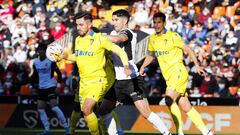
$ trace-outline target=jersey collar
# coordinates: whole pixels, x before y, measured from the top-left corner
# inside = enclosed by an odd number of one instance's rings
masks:
[[[166,34],[167,30],[168,29],[164,28],[163,34]]]
[[[91,36],[93,36],[94,35],[94,31],[92,29],[89,34]]]

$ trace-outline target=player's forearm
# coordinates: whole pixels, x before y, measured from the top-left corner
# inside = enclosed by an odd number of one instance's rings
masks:
[[[192,52],[189,54],[190,57],[193,61],[196,66],[199,66],[198,60],[197,59],[194,53],[195,52],[190,51]]]
[[[147,66],[153,61],[154,57],[155,56],[149,55],[147,55],[145,59],[143,65],[142,63],[142,67],[146,67]]]
[[[64,53],[63,59],[70,61],[76,62],[74,61],[76,61],[76,57],[75,54],[71,54],[69,55],[66,53]]]
[[[198,60],[197,59],[193,51],[188,47],[184,50],[188,53],[188,54],[192,61],[194,62],[195,66],[199,66]]]
[[[123,42],[127,40],[127,37],[126,37],[119,35],[109,35],[107,36],[108,40],[109,40],[114,43],[116,43]]]
[[[111,49],[111,51],[117,54],[120,58],[122,62],[125,67],[130,65],[128,63],[128,58],[126,53],[119,47],[117,45],[113,45]]]

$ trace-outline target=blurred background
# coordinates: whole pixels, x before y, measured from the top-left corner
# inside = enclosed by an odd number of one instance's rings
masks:
[[[34,59],[38,57],[36,50],[40,42],[47,45],[57,40],[60,40],[72,46],[75,28],[74,15],[81,11],[87,11],[91,12],[94,18],[93,25],[103,33],[108,34],[114,29],[111,23],[111,16],[112,12],[118,9],[127,9],[131,14],[131,19],[129,23],[129,28],[133,29],[137,34],[139,43],[154,33],[152,17],[154,13],[161,11],[167,15],[167,29],[179,33],[182,37],[184,41],[195,53],[201,65],[207,73],[207,77],[203,78],[196,73],[194,63],[185,55],[184,62],[189,72],[189,82],[187,86],[188,93],[193,105],[206,106],[198,110],[211,114],[211,118],[207,117],[206,120],[214,122],[207,126],[214,128],[218,133],[240,133],[240,130],[232,131],[231,129],[236,121],[240,122],[240,116],[234,115],[239,108],[240,84],[240,1],[236,0],[111,0],[16,0],[0,0],[0,117],[0,128],[42,128],[36,113],[37,124],[34,126],[30,126],[32,121],[24,118],[27,114],[26,110],[36,110],[35,103],[35,98],[36,92],[29,84],[29,78],[33,71],[32,66]],[[156,60],[151,65],[146,68],[147,75],[144,80],[145,82],[145,92],[152,106],[162,104],[161,100],[165,93],[166,85]],[[69,104],[68,108],[63,109],[67,117],[71,114],[74,91],[71,90],[72,84],[72,74],[73,65],[69,62],[63,61],[57,64],[61,69],[63,80],[62,85],[57,88],[60,104]],[[120,116],[121,122],[126,123],[130,119],[134,122],[127,127],[124,127],[125,130],[136,131],[142,131],[134,126],[137,122],[138,114],[135,109],[136,118],[126,117],[128,118],[121,118],[121,108],[133,106],[127,106],[120,107],[118,111]],[[225,123],[225,128],[218,128],[219,121],[216,120],[217,114],[222,113],[227,110],[230,116],[226,115],[226,119],[233,120],[233,116],[236,118],[234,122]],[[161,105],[159,112],[165,112],[170,113]],[[197,130],[185,127],[188,132],[196,132]],[[213,108],[216,112],[211,112],[211,107],[220,106],[222,108]],[[155,132],[155,129],[144,129],[144,131],[150,131]],[[79,125],[80,128],[86,129],[86,125]],[[55,125],[56,129],[62,125]],[[173,124],[168,127],[174,129]],[[140,66],[142,61],[137,64]],[[231,109],[223,109],[229,107]],[[6,118],[1,116],[7,116]]]

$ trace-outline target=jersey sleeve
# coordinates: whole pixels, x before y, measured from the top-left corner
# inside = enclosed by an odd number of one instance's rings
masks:
[[[172,36],[173,44],[175,47],[182,48],[184,44],[184,42],[180,35],[179,34],[174,32]]]
[[[148,51],[154,51],[153,45],[152,41],[153,43],[153,38],[154,37],[150,36],[148,44]]]
[[[109,40],[108,39],[106,36],[102,35],[99,37],[99,40],[101,48],[107,49],[107,50],[111,51],[113,45],[116,45]]]
[[[128,30],[126,29],[124,30],[123,30],[118,34],[120,35],[128,37],[128,41],[131,41],[133,37],[132,33]]]

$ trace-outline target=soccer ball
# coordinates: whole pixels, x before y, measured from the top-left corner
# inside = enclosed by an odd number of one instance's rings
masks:
[[[49,45],[48,46],[46,51],[46,55],[48,59],[54,62],[58,62],[59,61],[63,58],[63,54],[64,54],[62,46],[58,43],[53,43]]]

